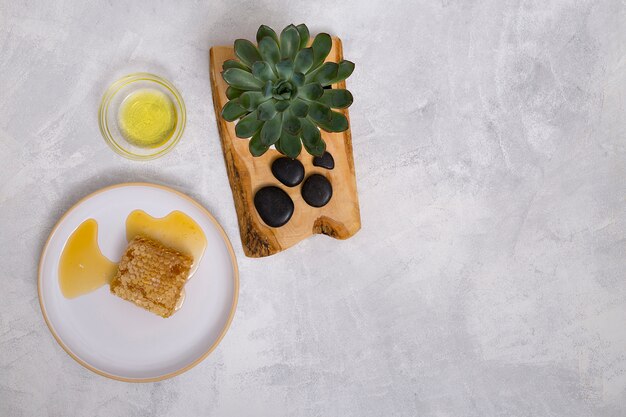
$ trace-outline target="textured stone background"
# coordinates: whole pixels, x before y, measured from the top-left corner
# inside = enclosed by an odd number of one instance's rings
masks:
[[[0,416],[451,416],[626,416],[626,59],[626,7],[623,1],[511,1],[507,0],[441,1],[308,1],[102,2],[1,0],[0,7]],[[127,384],[104,379],[80,367],[54,342],[42,319],[36,295],[36,266],[42,245],[56,220],[80,197],[105,185],[126,181],[150,181],[172,185],[200,200],[223,223],[239,257],[242,283],[239,306],[233,325],[220,347],[202,364],[175,379],[153,384]],[[318,236],[269,259],[251,260],[243,256],[213,113],[208,73],[209,45],[229,44],[237,37],[253,38],[259,23],[280,27],[305,21],[316,32],[324,30],[343,37],[346,57],[358,65],[348,84],[356,99],[351,111],[363,230],[346,242]],[[181,91],[188,107],[188,126],[181,144],[167,157],[147,163],[129,162],[110,151],[99,135],[96,112],[103,89],[118,76],[138,69],[166,75]]]

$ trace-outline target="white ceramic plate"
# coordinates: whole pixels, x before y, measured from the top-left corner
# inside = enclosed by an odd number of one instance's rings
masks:
[[[71,208],[55,226],[42,252],[39,268],[38,286],[40,303],[44,318],[53,335],[66,352],[85,367],[106,377],[133,382],[144,382],[161,380],[186,371],[204,359],[218,344],[228,329],[236,307],[239,286],[237,265],[232,247],[222,228],[209,212],[188,196],[163,186],[141,183],[130,183],[107,187],[86,197]],[[93,217],[98,223],[98,242],[103,254],[113,261],[118,261],[126,246],[125,223],[128,213],[140,208],[155,217],[162,217],[175,210],[185,212],[202,227],[207,239],[207,248],[195,274],[185,287],[186,297],[182,308],[169,318],[164,319],[111,294],[107,285],[91,293],[72,299],[65,298],[60,291],[57,272],[60,255],[69,236],[84,221]]]

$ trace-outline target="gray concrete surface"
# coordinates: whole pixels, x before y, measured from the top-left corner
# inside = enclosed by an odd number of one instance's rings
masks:
[[[626,416],[626,121],[626,7],[623,1],[332,1],[93,2],[1,0],[0,5],[0,399],[0,416],[481,416]],[[41,248],[55,221],[80,197],[103,186],[124,181],[153,181],[175,186],[201,201],[223,224],[234,245],[241,269],[241,297],[235,320],[223,343],[207,360],[186,374],[160,383],[132,385],[108,380],[89,372],[70,359],[51,337],[42,319],[36,294],[36,266]],[[306,21],[315,33],[323,30],[343,37],[346,57],[358,65],[348,84],[356,98],[351,113],[363,229],[347,242],[318,236],[272,258],[253,260],[243,256],[212,107],[208,71],[209,46],[230,43],[237,37],[253,38],[259,23],[280,27]],[[96,111],[104,88],[119,75],[136,70],[149,70],[166,76],[180,89],[188,107],[188,126],[181,144],[167,157],[147,163],[130,162],[114,154],[101,140]]]

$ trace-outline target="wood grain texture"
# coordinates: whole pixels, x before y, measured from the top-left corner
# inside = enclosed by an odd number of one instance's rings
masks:
[[[324,175],[333,185],[333,195],[329,203],[321,208],[310,207],[301,197],[301,184],[291,188],[283,185],[271,174],[271,163],[277,158],[283,156],[272,148],[260,157],[253,157],[248,151],[248,139],[237,138],[235,134],[235,123],[226,122],[221,116],[221,109],[228,100],[225,94],[227,85],[221,76],[222,65],[225,60],[235,58],[233,47],[212,47],[210,53],[210,71],[213,99],[223,152],[238,218],[241,239],[245,255],[251,257],[262,257],[274,254],[290,247],[313,234],[324,234],[337,239],[346,239],[355,234],[361,227],[350,130],[339,133],[329,133],[322,130],[322,136],[327,145],[327,151],[331,153],[335,161],[335,168],[331,170],[313,166],[313,157],[303,149],[298,158],[305,167],[305,178],[314,173]],[[260,218],[252,201],[257,190],[266,185],[275,185],[287,192],[294,202],[295,208],[294,214],[287,224],[278,228],[269,227]],[[333,46],[327,60],[337,62],[343,58],[341,41],[337,38],[333,38]],[[345,88],[345,80],[332,86],[334,88]],[[347,109],[339,110],[349,117]]]

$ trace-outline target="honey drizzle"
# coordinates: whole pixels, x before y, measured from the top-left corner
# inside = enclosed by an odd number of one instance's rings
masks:
[[[88,219],[81,224],[71,235],[66,243],[60,258],[58,271],[60,288],[63,295],[67,298],[73,298],[93,291],[110,282],[117,270],[117,264],[112,262],[101,253],[98,244],[98,223],[93,219]]]
[[[69,237],[61,254],[58,271],[60,288],[63,295],[67,298],[74,298],[96,290],[103,285],[110,283],[117,270],[117,263],[112,262],[101,253],[97,240],[98,232],[98,225],[95,219],[88,219],[79,225],[75,231]],[[192,256],[193,262],[188,279],[195,273],[206,248],[207,242],[203,231],[195,221],[185,214],[179,211],[174,211],[162,218],[155,218],[141,210],[134,210],[126,219],[126,236],[128,241],[140,234],[159,241],[164,245]],[[176,311],[182,306],[185,298],[184,290],[177,304]]]

